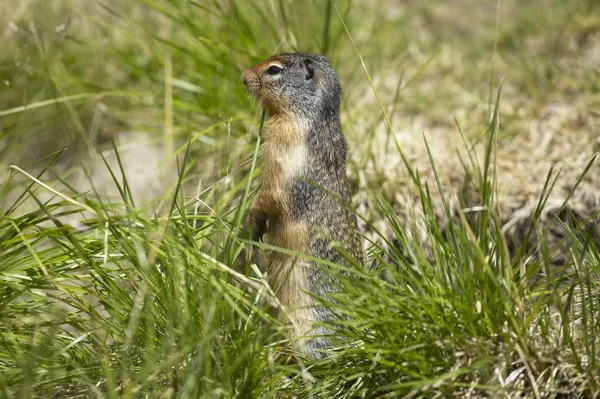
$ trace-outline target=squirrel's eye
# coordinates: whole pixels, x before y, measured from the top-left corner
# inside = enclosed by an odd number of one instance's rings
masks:
[[[270,66],[267,70],[266,73],[270,75],[275,75],[279,74],[282,70],[283,69],[277,66],[273,65],[274,66]]]

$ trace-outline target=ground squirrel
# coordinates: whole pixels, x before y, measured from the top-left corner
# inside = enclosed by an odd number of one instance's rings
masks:
[[[295,53],[274,56],[244,71],[242,79],[248,91],[269,113],[262,158],[262,184],[252,205],[249,218],[253,231],[253,239],[322,259],[342,264],[347,262],[347,256],[364,265],[364,254],[357,228],[356,215],[347,207],[352,198],[346,174],[347,143],[341,128],[339,114],[341,88],[339,80],[326,57],[318,55]],[[318,350],[329,346],[327,339],[318,337],[332,333],[324,327],[315,326],[315,322],[332,320],[335,316],[331,311],[315,304],[314,295],[319,296],[336,291],[334,277],[320,264],[274,251],[267,254],[267,276],[272,287],[286,309],[292,337],[313,336],[309,339],[298,339],[293,348],[312,358],[319,358],[324,355]]]

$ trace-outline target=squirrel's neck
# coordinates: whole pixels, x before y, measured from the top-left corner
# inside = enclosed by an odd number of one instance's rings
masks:
[[[308,151],[313,161],[326,168],[331,173],[345,177],[346,171],[346,160],[348,148],[347,142],[343,133],[339,116],[336,112],[327,113],[323,112],[316,122],[313,122],[310,127],[306,142]]]
[[[294,115],[280,114],[273,115],[269,120],[265,136],[265,144],[263,152],[263,168],[266,173],[278,171],[285,174],[287,178],[294,177],[294,175],[307,175],[313,167],[318,166],[321,170],[325,169],[329,175],[345,176],[345,171],[347,151],[347,143],[343,134],[339,117],[336,112],[328,115],[322,115],[315,121]]]
[[[292,118],[286,115],[275,115],[269,119],[265,135],[265,143],[263,149],[262,159],[263,169],[263,188],[275,192],[280,190],[284,190],[288,183],[295,177],[304,173],[307,163],[307,150],[306,139],[309,126],[304,120],[297,118]]]

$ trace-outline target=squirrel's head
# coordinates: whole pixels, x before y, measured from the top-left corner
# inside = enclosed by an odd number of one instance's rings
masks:
[[[254,66],[243,73],[242,79],[249,93],[267,109],[270,115],[285,114],[291,114],[310,118],[325,117],[332,114],[337,115],[339,109],[341,94],[341,88],[339,80],[326,57],[320,55],[299,53],[276,55]]]

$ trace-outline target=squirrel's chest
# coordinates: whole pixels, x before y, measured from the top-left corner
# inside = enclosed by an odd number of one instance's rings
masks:
[[[274,148],[266,147],[263,156],[263,184],[269,185],[270,183],[281,185],[288,183],[295,177],[301,175],[306,167],[307,159],[306,145],[299,145],[291,148]]]
[[[308,234],[307,226],[303,223],[292,219],[295,204],[292,187],[294,179],[303,175],[308,166],[307,154],[304,145],[288,149],[282,148],[265,147],[263,154],[263,163],[262,186],[258,193],[254,206],[268,215],[267,228],[263,237],[265,243],[297,251],[305,251]],[[279,256],[272,254],[271,264],[282,264],[284,259],[275,260]]]
[[[305,145],[300,145],[289,149],[266,147],[263,156],[263,165],[262,186],[259,192],[258,199],[265,207],[270,208],[268,214],[282,216],[290,213],[292,204],[291,191],[291,184],[294,178],[301,176],[307,167],[307,155]]]

